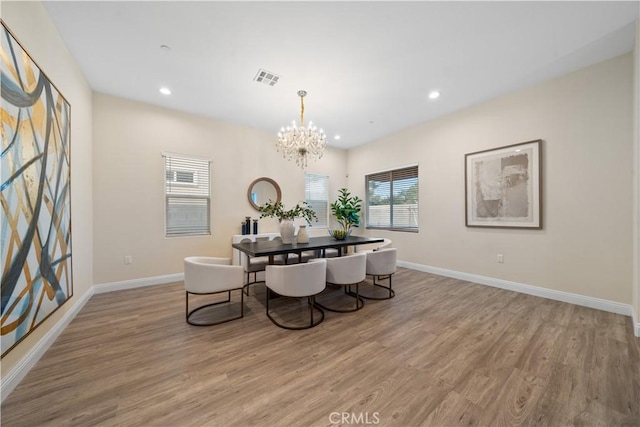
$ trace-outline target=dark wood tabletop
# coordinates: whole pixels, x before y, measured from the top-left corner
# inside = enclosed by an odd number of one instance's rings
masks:
[[[357,236],[350,236],[343,240],[337,240],[329,236],[315,237],[310,238],[308,243],[301,243],[283,244],[280,239],[275,240],[238,243],[233,243],[232,247],[246,254],[251,257],[269,256],[292,253],[301,253],[302,251],[317,250],[331,248],[337,248],[342,255],[342,249],[349,246],[356,245],[376,243],[380,243],[385,240],[381,238],[373,238]]]

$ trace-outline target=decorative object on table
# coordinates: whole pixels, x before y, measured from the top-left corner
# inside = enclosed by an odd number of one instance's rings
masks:
[[[535,229],[542,229],[541,206],[541,139],[498,148],[465,154],[465,226],[472,227],[514,228]]]
[[[309,236],[306,227],[304,224],[299,226],[299,228],[297,236],[297,242],[300,243],[308,243],[309,241]]]
[[[289,244],[293,243],[293,239],[295,228],[293,221],[294,219],[299,217],[304,219],[309,225],[314,218],[317,223],[318,219],[314,210],[310,208],[306,202],[302,202],[295,205],[295,207],[289,210],[285,210],[283,202],[274,202],[270,200],[258,209],[261,213],[261,218],[268,217],[278,218],[280,222],[280,232],[282,240],[284,244]]]
[[[277,151],[282,152],[284,158],[291,160],[295,158],[296,164],[304,169],[307,165],[307,161],[310,156],[316,160],[322,158],[326,145],[326,137],[322,129],[318,131],[315,125],[310,121],[306,129],[304,126],[304,103],[303,99],[308,93],[303,90],[296,92],[300,98],[301,105],[300,126],[297,126],[295,120],[285,129],[283,126],[278,134],[278,140],[276,144]]]
[[[53,313],[71,298],[73,294],[70,182],[70,104],[22,47],[3,22],[2,26],[0,70],[2,75],[2,97],[0,105],[2,126],[2,155],[0,159],[0,174],[2,205],[0,219],[2,272],[1,286],[1,348],[3,357]]]
[[[253,219],[253,234],[258,234],[258,219]]]
[[[246,234],[251,234],[251,219],[249,216],[245,217],[245,218]]]
[[[246,235],[247,234],[246,223],[245,221],[242,221],[241,224],[242,235]]]
[[[345,240],[351,233],[351,227],[359,227],[360,223],[360,214],[362,201],[359,197],[351,195],[348,189],[343,188],[339,190],[340,195],[337,200],[333,202],[330,206],[332,213],[335,217],[340,227],[337,229],[330,229],[329,234],[334,238],[338,240]]]
[[[295,234],[295,227],[294,220],[290,218],[283,218],[280,222],[279,226],[280,228],[280,233],[283,244],[289,244],[293,243],[293,239]]]
[[[330,236],[337,240],[344,240],[350,236],[352,231],[351,229],[347,230],[339,229],[329,229],[328,232]]]

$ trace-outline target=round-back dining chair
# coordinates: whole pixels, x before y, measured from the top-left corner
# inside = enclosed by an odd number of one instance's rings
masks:
[[[393,248],[385,248],[366,253],[366,274],[372,276],[373,284],[374,286],[388,290],[388,296],[382,297],[360,294],[363,298],[368,299],[380,300],[393,298],[395,296],[395,292],[392,288],[392,275],[396,272],[397,253],[397,249]],[[385,286],[379,283],[380,280],[388,280],[388,286]]]
[[[318,307],[314,307],[315,296],[323,291],[326,286],[326,259],[313,259],[306,263],[300,263],[288,265],[268,265],[266,268],[266,285],[267,289],[266,304],[266,313],[268,317],[273,323],[281,328],[295,330],[306,329],[314,327],[320,324],[324,319],[324,311]],[[277,321],[272,315],[270,308],[270,301],[272,298],[272,293],[285,297],[294,298],[307,298],[309,310],[309,323],[303,326],[287,324]],[[319,319],[314,317],[314,310],[318,310],[320,314]]]
[[[194,257],[188,257],[184,259],[184,283],[186,294],[186,322],[195,326],[205,326],[214,325],[241,318],[244,316],[243,267],[239,266],[231,265],[231,258],[206,257],[196,256]],[[225,303],[231,303],[231,291],[240,290],[241,297],[240,312],[239,316],[211,322],[207,323],[195,322],[191,319],[195,313],[205,308]],[[189,295],[210,295],[224,292],[228,293],[227,300],[203,305],[190,311],[189,308]]]
[[[345,294],[355,298],[355,307],[350,309],[344,309],[332,308],[323,303],[316,301],[316,305],[326,310],[340,313],[353,312],[361,309],[364,305],[364,301],[359,295],[359,284],[366,279],[366,253],[357,253],[341,257],[332,258],[326,259],[327,267],[326,280],[328,284],[337,285],[342,287]],[[355,285],[355,294],[351,290],[351,285]]]

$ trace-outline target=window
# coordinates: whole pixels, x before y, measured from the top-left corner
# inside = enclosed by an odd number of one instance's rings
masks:
[[[418,165],[405,168],[372,174],[366,176],[367,199],[366,204],[366,228],[377,228],[408,231],[418,231]]]
[[[171,154],[164,154],[165,160],[165,187],[166,237],[193,235],[210,235],[210,160]]]
[[[311,225],[315,227],[328,227],[328,214],[329,210],[328,195],[328,177],[323,175],[311,174],[305,174],[305,200],[309,207],[314,210],[318,218],[318,222],[312,222]]]

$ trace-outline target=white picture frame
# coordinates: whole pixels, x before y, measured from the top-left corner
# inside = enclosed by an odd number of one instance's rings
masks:
[[[534,140],[507,146],[465,154],[465,226],[471,227],[542,229],[542,202],[541,150],[542,140]]]

